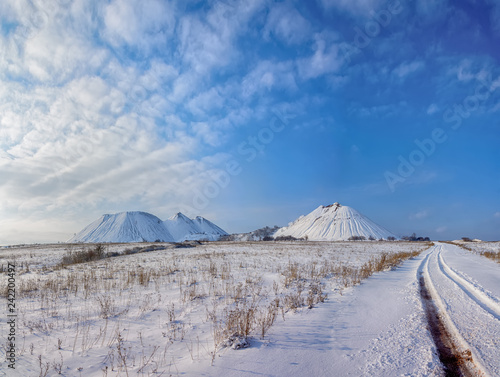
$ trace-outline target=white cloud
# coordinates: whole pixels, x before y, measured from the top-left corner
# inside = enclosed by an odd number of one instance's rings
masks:
[[[185,102],[187,97],[188,98],[192,97],[198,90],[201,85],[202,76],[191,71],[180,74],[174,81],[172,84],[172,88],[170,92],[167,97],[171,101],[177,104]]]
[[[36,240],[64,240],[59,233],[50,233],[50,228],[68,232],[76,223],[66,221],[70,217],[89,217],[89,213],[100,213],[108,208],[123,210],[136,208],[157,213],[157,208],[167,209],[191,201],[194,194],[210,177],[205,173],[213,168],[212,161],[199,157],[200,141],[215,146],[220,139],[212,130],[223,130],[227,123],[221,122],[190,132],[189,124],[179,115],[189,110],[189,101],[203,111],[210,109],[211,90],[207,88],[207,96],[192,97],[202,76],[184,68],[179,59],[170,59],[168,64],[159,58],[135,61],[117,56],[121,53],[110,49],[95,37],[100,31],[98,21],[89,16],[92,7],[76,1],[67,9],[59,9],[57,1],[47,8],[48,22],[40,22],[27,39],[16,33],[0,36],[0,186],[0,210],[11,221],[9,226],[2,223],[0,229],[0,243]],[[119,7],[113,16],[112,8],[93,16],[106,15],[106,27],[102,36],[118,50],[122,45],[145,46],[140,52],[145,55],[149,49],[164,46],[165,33],[171,32],[170,24],[160,25],[163,2],[147,2],[152,8],[138,2],[114,1],[108,7]],[[3,1],[0,9],[10,8],[7,16],[15,22],[29,22],[15,1],[8,8]],[[130,23],[131,29],[121,30],[114,16],[122,16]],[[216,53],[231,50],[233,42],[229,25],[223,41],[232,42]],[[41,225],[45,216],[57,219],[49,227]],[[229,112],[226,118],[237,120],[238,115]],[[237,21],[228,17],[228,22],[238,29]],[[15,233],[16,226],[23,230],[25,234]],[[242,7],[241,12],[250,11],[251,7]]]
[[[338,10],[347,12],[355,16],[365,16],[370,14],[370,11],[376,11],[382,8],[386,1],[382,0],[318,0],[324,9],[328,10],[334,8]]]
[[[291,62],[273,62],[265,60],[259,62],[255,68],[242,79],[241,92],[244,98],[253,96],[255,94],[261,94],[276,89],[285,89],[290,91],[294,91],[298,89],[295,78],[295,73],[293,65]]]
[[[443,233],[448,229],[447,226],[440,226],[442,227],[438,227],[436,230],[437,233]]]
[[[490,0],[488,1],[492,7],[491,11],[490,12],[490,24],[493,30],[497,36],[500,36],[500,4],[495,0]]]
[[[374,116],[381,117],[389,117],[394,116],[403,112],[408,108],[408,103],[404,101],[400,101],[399,103],[394,103],[369,107],[361,107],[357,104],[353,104],[349,111],[353,113],[356,112],[358,115],[370,117]]]
[[[45,218],[41,219],[34,216],[12,216],[11,213],[7,219],[3,215],[0,221],[0,229],[2,229],[0,236],[0,245],[5,245],[19,243],[30,243],[53,242],[57,240],[64,242],[69,239],[69,237],[80,224],[73,219],[69,218],[59,219],[54,220]],[[26,232],[26,229],[31,229],[31,232]]]
[[[237,37],[246,31],[249,19],[263,8],[263,0],[249,2],[239,1],[229,4],[216,2],[205,16],[195,15],[183,16],[179,26],[179,52],[184,63],[188,63],[196,74],[205,75],[214,68],[223,67],[239,58],[239,52],[235,45]]]
[[[287,44],[297,44],[305,41],[310,38],[311,28],[309,23],[297,10],[292,4],[286,3],[278,3],[273,6],[270,11],[263,32],[265,38],[270,38],[271,35],[283,42]]]
[[[394,69],[393,74],[397,76],[398,78],[403,79],[407,76],[423,68],[425,65],[423,61],[416,61],[408,63],[403,63]]]
[[[87,41],[73,35],[62,35],[59,30],[55,30],[47,28],[25,43],[23,61],[29,73],[35,78],[40,81],[52,81],[58,83],[62,82],[76,75],[95,70],[101,68],[104,63],[108,58],[108,53],[101,48],[95,48]]]
[[[497,211],[494,215],[494,217],[499,218],[500,218],[500,210],[498,213]]]
[[[299,75],[304,79],[316,78],[323,75],[336,72],[340,69],[344,62],[344,60],[338,43],[331,39],[336,39],[336,36],[327,35],[323,33],[315,35],[315,42],[314,53],[311,57],[297,60]]]
[[[91,40],[94,31],[97,26],[91,17],[86,17],[88,9],[80,10],[75,4],[71,9],[62,9],[57,2],[51,2],[43,5],[39,2],[6,0],[2,2],[3,11],[2,20],[8,19],[11,24],[16,25],[10,32],[0,37],[1,52],[0,67],[0,72],[21,80],[40,81],[47,83],[61,83],[76,75],[88,73],[91,69],[100,69],[108,58],[108,53],[104,48],[96,46]]]
[[[216,127],[205,122],[193,122],[193,129],[197,137],[207,144],[213,146],[218,146],[222,144],[224,140],[224,135],[221,130]]]
[[[415,0],[415,7],[416,13],[419,17],[419,21],[423,23],[424,25],[430,23],[434,23],[445,20],[448,14],[449,10],[448,4],[448,0]]]
[[[175,78],[179,77],[179,72],[177,68],[158,59],[153,59],[150,63],[150,68],[139,78],[139,83],[143,86],[148,90],[156,90],[161,89],[165,85],[171,84]]]
[[[429,211],[427,210],[423,210],[416,213],[410,215],[409,218],[411,219],[415,219],[419,220],[427,218],[429,214]]]
[[[220,109],[224,106],[225,100],[221,95],[216,87],[212,87],[207,91],[201,93],[197,95],[188,102],[187,107],[193,114],[198,115],[203,115],[209,112],[214,109]]]
[[[104,13],[105,30],[104,35],[112,45],[117,46],[125,44],[147,51],[153,47],[157,48],[161,46],[166,47],[175,28],[176,18],[174,8],[170,3],[158,0],[115,0],[106,6]]]
[[[426,111],[428,115],[432,115],[438,112],[439,111],[439,107],[435,104],[434,103],[428,106],[427,111]]]
[[[70,102],[83,111],[87,117],[91,119],[96,114],[119,115],[122,111],[125,104],[126,98],[125,94],[119,90],[111,86],[101,78],[95,77],[84,77],[72,81],[68,86],[66,94]]]
[[[454,68],[455,72],[456,72],[457,78],[460,81],[469,81],[473,80],[476,76],[472,71],[472,67],[473,63],[470,59],[465,59],[460,62],[460,65]]]

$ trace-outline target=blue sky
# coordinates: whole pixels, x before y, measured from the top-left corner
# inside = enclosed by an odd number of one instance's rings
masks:
[[[0,3],[0,244],[63,241],[102,214],[133,210],[148,211],[164,219],[178,211],[207,217],[229,232],[245,232],[267,225],[284,225],[319,206],[339,202],[354,208],[400,236],[414,232],[436,239],[455,239],[463,236],[500,240],[500,4],[492,0],[429,0],[399,1],[363,0],[269,1],[50,0],[44,1],[9,0]]]

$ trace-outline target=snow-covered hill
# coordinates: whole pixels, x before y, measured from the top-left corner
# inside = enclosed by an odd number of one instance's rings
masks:
[[[214,240],[218,239],[222,236],[228,235],[228,233],[210,221],[198,215],[193,221],[198,227],[200,231],[200,235],[205,235],[209,237],[209,239]]]
[[[325,241],[334,241],[347,240],[354,236],[364,237],[368,239],[371,237],[377,239],[385,239],[396,236],[382,227],[376,224],[366,217],[357,211],[347,206],[343,206],[337,203],[327,206],[320,206],[316,209],[307,215],[300,217],[286,227],[280,228],[273,237],[290,236],[297,238],[307,238],[308,240]]]
[[[144,212],[123,212],[115,214],[106,214],[86,227],[67,242],[71,243],[82,242],[88,243],[109,242],[141,242],[145,241],[150,242],[158,241],[167,242],[179,242],[187,240],[218,240],[221,236],[228,235],[225,231],[205,218],[199,216],[194,219],[190,219],[181,213],[178,213],[167,220],[163,221],[154,215]]]
[[[138,212],[123,212],[115,214],[106,214],[86,227],[67,242],[71,243],[76,242],[140,242],[145,241],[152,242],[156,241],[171,242],[176,241],[164,225],[161,219],[149,213],[136,211]]]
[[[263,238],[270,237],[270,239],[273,235],[279,228],[277,225],[272,228],[266,225],[266,227],[258,229],[254,231],[246,233],[241,233],[231,234],[222,238],[222,240],[227,241],[241,241],[245,242],[250,241],[261,241],[265,239]]]
[[[163,222],[164,225],[172,235],[176,241],[182,241],[186,239],[192,239],[187,236],[191,235],[198,234],[199,230],[195,225],[191,219],[179,212],[173,216]]]
[[[220,239],[221,235],[222,237],[228,234],[222,229],[208,220],[200,216],[193,219],[191,219],[179,212],[179,213],[164,221],[164,225],[178,242],[188,240],[208,240],[212,241]]]

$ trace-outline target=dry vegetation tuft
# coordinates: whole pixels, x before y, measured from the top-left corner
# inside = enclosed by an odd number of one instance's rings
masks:
[[[481,255],[494,261],[500,264],[500,243],[496,242],[470,242],[466,243],[460,242],[461,243],[450,242],[446,242],[460,247],[471,252]]]

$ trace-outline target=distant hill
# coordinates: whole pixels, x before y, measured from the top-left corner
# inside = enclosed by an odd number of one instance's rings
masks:
[[[387,230],[372,221],[354,209],[347,206],[343,206],[338,203],[326,206],[320,206],[307,215],[300,217],[286,227],[281,228],[272,235],[276,238],[290,236],[296,238],[307,238],[308,240],[327,241],[336,241],[354,239],[387,239],[396,236]]]
[[[228,233],[210,221],[200,216],[193,219],[191,219],[180,212],[163,222],[165,226],[177,241],[192,240],[201,240],[214,241],[219,240],[223,236],[229,235]]]
[[[165,242],[174,242],[175,240],[159,218],[151,214],[144,212],[123,212],[115,214],[106,214],[102,216],[97,220],[90,224],[68,241],[72,243],[77,242],[93,243],[104,242],[140,242],[144,241],[153,242],[158,240]]]
[[[164,221],[153,215],[145,212],[136,211],[134,212],[123,212],[115,214],[105,214],[98,219],[87,226],[68,241],[66,242],[73,243],[81,242],[88,243],[111,242],[153,242],[157,241],[166,242],[180,242],[186,240],[217,240],[222,236],[228,235],[225,231],[205,218],[199,216],[194,219],[190,219],[181,213],[179,213]]]

